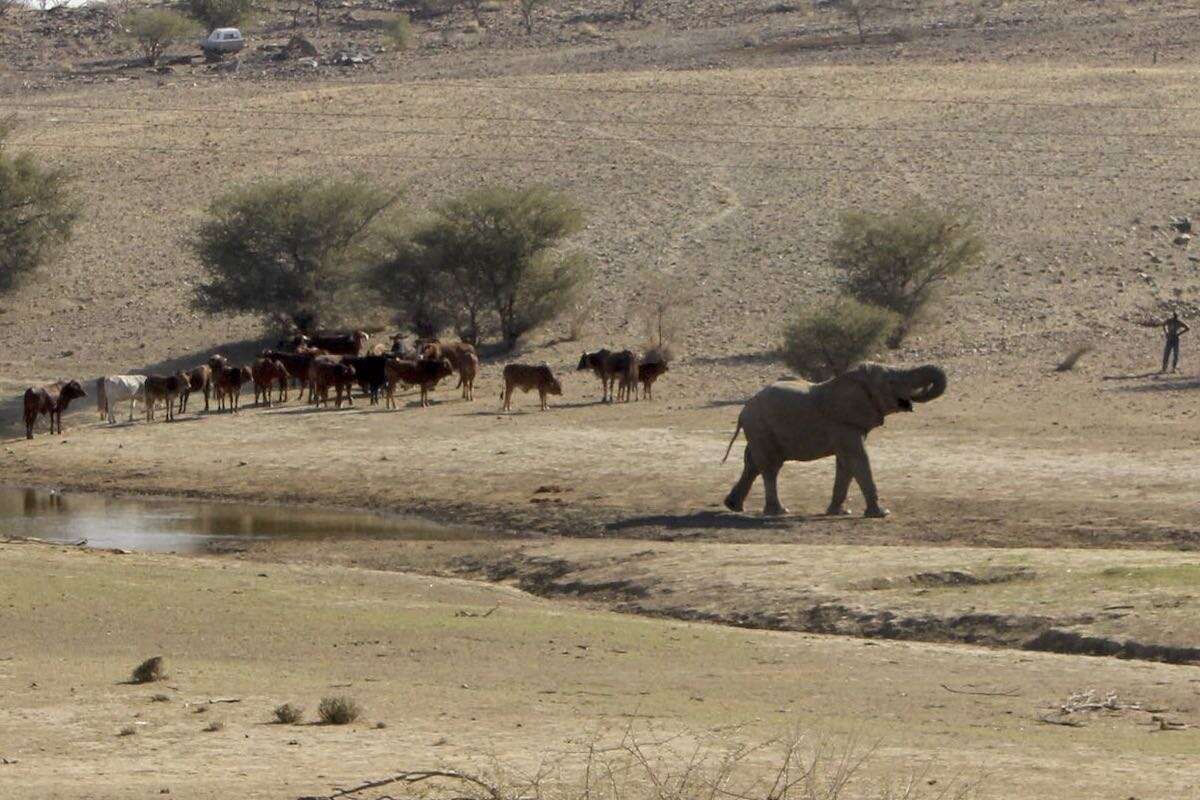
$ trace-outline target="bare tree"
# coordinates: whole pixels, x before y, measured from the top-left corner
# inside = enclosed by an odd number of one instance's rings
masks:
[[[548,0],[519,0],[519,8],[527,35],[532,35],[533,31],[533,20],[535,12],[541,7],[545,5]]]
[[[664,361],[672,361],[686,329],[695,292],[685,280],[661,273],[653,273],[642,279],[630,301],[630,316],[642,329],[645,338],[643,344],[648,360],[656,356]]]
[[[832,5],[844,14],[855,24],[861,44],[866,42],[866,33],[865,24],[866,18],[884,6],[883,0],[836,0]]]

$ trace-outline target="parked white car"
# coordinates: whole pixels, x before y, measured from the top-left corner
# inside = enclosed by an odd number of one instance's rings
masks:
[[[223,55],[238,53],[245,47],[245,40],[239,29],[233,28],[219,28],[213,30],[209,35],[200,41],[200,46],[206,57],[211,60],[219,60]]]

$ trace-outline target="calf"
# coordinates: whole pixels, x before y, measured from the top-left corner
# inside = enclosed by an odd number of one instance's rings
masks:
[[[618,387],[617,400],[629,401],[631,393],[635,393],[638,380],[638,360],[635,354],[628,350],[617,352],[602,349],[591,353],[583,352],[576,371],[591,370],[602,381],[602,402],[614,402],[613,387]]]
[[[448,360],[443,358],[438,360],[424,359],[414,361],[391,359],[386,363],[387,377],[387,408],[396,408],[394,393],[397,384],[414,385],[419,386],[421,391],[421,407],[429,406],[428,392],[436,387],[437,383],[453,374],[453,369]]]
[[[229,411],[236,414],[240,406],[240,397],[243,385],[253,379],[249,368],[226,365],[222,365],[219,369],[213,369],[213,384],[219,411],[225,411],[226,397],[229,401]]]
[[[309,400],[317,406],[327,405],[329,400],[329,392],[332,387],[336,393],[336,407],[340,409],[343,401],[343,397],[353,406],[351,392],[355,377],[355,370],[352,365],[344,363],[333,356],[317,356],[310,365],[309,382]]]
[[[391,356],[377,355],[370,355],[361,357],[342,357],[342,363],[348,364],[354,368],[356,381],[362,390],[370,399],[370,404],[374,405],[378,403],[379,392],[387,384],[387,378],[385,365]]]
[[[33,427],[39,415],[47,415],[50,419],[50,433],[54,434],[57,423],[57,433],[62,434],[62,415],[72,400],[86,397],[86,393],[78,379],[58,382],[35,388],[29,387],[24,394],[24,418],[27,439],[33,439]]]
[[[656,361],[648,363],[643,363],[638,366],[638,375],[637,379],[640,383],[642,387],[642,397],[648,400],[652,400],[652,388],[657,379],[667,372],[669,368],[667,362],[663,361]]]
[[[473,401],[473,385],[478,373],[479,365],[479,360],[477,355],[473,351],[463,354],[460,358],[459,366],[458,370],[459,374],[459,382],[462,388],[462,396],[464,400]]]
[[[256,405],[260,404],[270,407],[272,402],[271,395],[273,387],[277,384],[279,388],[279,400],[284,403],[287,399],[287,389],[290,376],[284,365],[278,360],[265,358],[258,358],[251,367],[251,374],[253,379]]]
[[[513,364],[506,365],[503,371],[504,387],[501,396],[504,411],[511,411],[511,399],[514,389],[519,388],[525,393],[536,388],[539,394],[541,410],[548,410],[547,395],[561,396],[562,392],[561,384],[553,374],[549,366],[544,363],[539,365]]]
[[[180,395],[188,390],[189,382],[188,375],[182,371],[173,375],[165,376],[146,376],[144,384],[144,392],[146,412],[146,418],[148,422],[153,420],[155,404],[160,400],[164,402],[166,409],[165,421],[173,421],[175,417],[176,400]]]
[[[370,336],[362,330],[349,333],[298,335],[291,340],[293,350],[300,352],[303,347],[311,347],[324,350],[334,355],[360,356]]]
[[[134,406],[136,402],[145,402],[145,387],[146,375],[113,375],[99,378],[97,382],[97,391],[102,407],[102,412],[109,424],[115,424],[116,420],[115,412],[117,404],[125,400],[129,400],[129,421],[132,422],[134,417]]]

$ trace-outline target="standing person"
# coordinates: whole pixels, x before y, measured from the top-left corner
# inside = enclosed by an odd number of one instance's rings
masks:
[[[1173,312],[1171,317],[1161,325],[1165,338],[1165,345],[1163,355],[1162,368],[1159,374],[1168,372],[1168,363],[1170,360],[1172,372],[1177,372],[1180,346],[1180,337],[1189,331],[1190,327],[1179,319],[1178,312]]]

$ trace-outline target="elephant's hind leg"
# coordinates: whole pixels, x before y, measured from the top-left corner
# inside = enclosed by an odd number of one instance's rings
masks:
[[[845,504],[852,476],[851,471],[842,457],[838,456],[836,460],[836,470],[832,498],[829,506],[826,511],[826,515],[833,516],[847,515],[849,511],[845,508]]]
[[[744,449],[744,461],[743,472],[724,500],[724,505],[732,511],[739,512],[743,511],[745,500],[754,482],[760,473],[752,457],[749,444]]]

